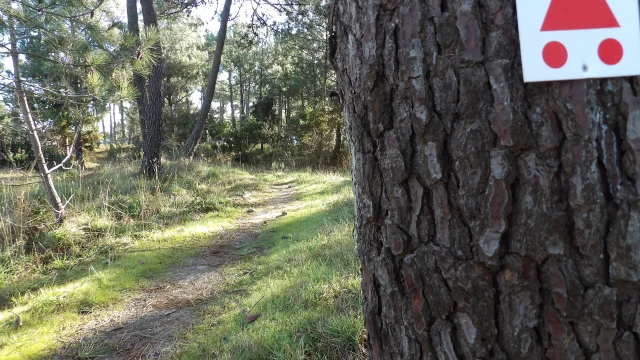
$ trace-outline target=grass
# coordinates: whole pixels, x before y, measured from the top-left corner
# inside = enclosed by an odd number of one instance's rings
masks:
[[[249,245],[261,247],[271,243],[271,248],[263,255],[226,269],[228,282],[226,291],[214,301],[205,313],[202,320],[182,340],[183,348],[177,357],[187,359],[364,359],[361,347],[364,334],[361,306],[359,264],[354,250],[351,191],[347,180],[343,178],[330,178],[314,175],[316,180],[302,179],[300,189],[302,208],[290,215],[270,224],[259,241]],[[259,313],[260,317],[253,323],[246,325],[242,309],[253,308],[252,313]],[[232,276],[243,273],[251,274],[244,277]]]
[[[136,165],[92,166],[81,181],[74,171],[57,175],[56,181],[62,197],[69,198],[73,194],[67,221],[61,228],[46,224],[52,219],[38,185],[23,187],[0,186],[0,227],[0,359],[44,358],[81,332],[82,325],[116,311],[127,299],[166,276],[179,264],[215,239],[217,232],[231,229],[249,206],[238,194],[249,190],[254,197],[271,184],[294,178],[299,194],[300,209],[269,224],[258,241],[237,250],[248,259],[221,269],[226,276],[220,294],[190,331],[182,336],[177,357],[189,359],[215,358],[230,359],[361,358],[360,344],[364,333],[360,311],[359,270],[352,237],[352,209],[349,182],[344,176],[326,173],[250,171],[195,162],[158,180],[147,181],[136,177]],[[252,324],[245,324],[240,309],[253,306],[262,316]],[[0,180],[15,179],[16,173],[0,172]],[[15,325],[16,314],[21,316],[22,326]],[[79,356],[87,349],[78,349]]]

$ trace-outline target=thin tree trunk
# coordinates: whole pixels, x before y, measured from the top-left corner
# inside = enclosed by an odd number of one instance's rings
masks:
[[[232,78],[232,74],[231,70],[228,71],[229,79],[229,90],[230,104],[231,116],[232,128],[237,130],[237,126],[235,117],[233,93]]]
[[[219,111],[219,121],[221,124],[225,122],[225,116],[224,118],[225,112],[226,104],[222,98],[220,98],[219,106],[220,104]]]
[[[282,131],[283,119],[283,95],[281,90],[280,90],[278,98],[278,129],[280,133]]]
[[[245,100],[244,96],[245,92],[244,86],[245,86],[242,74],[242,70],[239,66],[238,71],[239,90],[240,89],[239,95],[240,95],[239,101],[240,119],[239,117],[240,123],[240,127],[244,129],[245,123]]]
[[[75,153],[77,163],[80,171],[84,169],[83,151],[82,142],[82,129],[79,125],[76,129],[78,136],[75,137],[75,141],[72,145]],[[76,94],[78,94],[80,90],[80,81],[79,77],[74,74],[70,77],[70,82],[73,92]],[[72,37],[75,37],[76,33],[76,28],[75,23],[72,19],[69,24]],[[71,57],[71,53],[67,53],[67,56]],[[85,117],[82,113],[81,117]]]
[[[121,137],[122,135],[121,141],[123,144],[126,140],[125,121],[124,114],[124,110],[123,101],[121,100],[119,104],[120,115],[121,125]]]
[[[162,112],[164,99],[163,94],[164,60],[163,50],[159,41],[150,50],[155,54],[157,61],[152,66],[148,81],[145,112],[145,136],[143,150],[143,158],[141,166],[141,172],[148,177],[155,175],[161,169],[161,151],[163,132]],[[141,7],[145,29],[157,29],[158,26],[154,0],[140,0]]]
[[[218,33],[215,53],[206,91],[200,111],[194,128],[191,135],[186,144],[184,153],[185,157],[192,158],[196,148],[202,136],[215,92],[219,70],[226,37],[227,25],[232,0],[226,0],[224,6],[222,14],[221,23]],[[235,129],[235,120],[234,127]]]
[[[65,218],[64,206],[58,194],[53,181],[53,177],[46,164],[46,163],[37,131],[22,84],[19,63],[19,56],[15,31],[15,23],[13,17],[9,14],[9,28],[11,52],[11,56],[13,67],[15,90],[23,120],[27,126],[29,140],[31,144],[40,176],[49,202],[54,211],[58,223],[62,223]]]
[[[131,145],[133,141],[134,131],[134,125],[133,121],[128,121],[128,133],[127,144],[130,145]],[[127,117],[128,115],[131,120],[131,117],[129,113],[131,110],[131,105],[130,105],[127,110]]]
[[[317,75],[317,69],[318,69],[316,57],[314,53],[316,52],[312,53],[312,62],[315,66],[312,70],[314,74],[312,80],[312,87],[310,100],[312,105],[311,106],[313,109],[317,108],[318,93],[318,83],[316,75]]]
[[[329,70],[329,66],[328,59],[329,55],[328,50],[329,49],[327,45],[328,45],[329,41],[328,36],[328,31],[325,31],[324,33],[325,39],[324,44],[324,54],[323,79],[323,102],[327,103],[328,97],[328,91],[327,86]]]
[[[250,79],[248,80],[247,81],[246,97],[245,102],[245,117],[248,117],[250,114],[250,109],[251,89],[251,83]]]
[[[111,103],[109,104],[110,118],[110,144],[112,147],[115,143],[115,126],[116,122],[115,115],[115,104]]]
[[[335,19],[337,78],[344,105],[351,154],[356,216],[356,245],[361,262],[364,315],[370,359],[638,359],[640,327],[640,118],[639,77],[523,84],[516,21],[514,0],[478,1],[465,0],[382,2],[359,0],[337,0]]]
[[[106,130],[105,122],[104,120],[104,116],[102,116],[101,119],[102,129],[103,135],[103,139],[102,143],[105,147],[106,146],[108,137]],[[94,114],[96,117],[98,113],[96,104],[96,100],[95,99],[93,100],[94,104]]]
[[[260,66],[259,79],[259,83],[258,87],[259,91],[259,98],[260,100],[263,96],[263,68],[264,67]]]
[[[285,117],[286,123],[285,125],[289,123],[290,122],[291,114],[291,100],[289,96],[287,96],[285,100]]]

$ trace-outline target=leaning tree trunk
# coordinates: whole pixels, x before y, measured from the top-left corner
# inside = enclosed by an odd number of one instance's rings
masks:
[[[13,17],[9,14],[9,23],[10,45],[15,91],[22,117],[26,125],[29,139],[35,158],[39,173],[50,205],[54,211],[57,222],[62,223],[65,218],[65,209],[55,187],[51,171],[48,169],[37,131],[36,125],[33,119],[22,84],[19,62],[19,52],[18,52],[14,21]]]
[[[367,0],[335,0],[336,65],[353,162],[357,247],[362,266],[364,313],[371,359],[638,359],[640,325],[640,80],[631,78],[523,84],[514,0],[375,1]]]
[[[215,92],[226,36],[228,19],[232,0],[226,0],[221,17],[221,22],[216,41],[216,49],[208,81],[207,89],[202,102],[201,108],[198,114],[198,118],[192,133],[185,146],[185,157],[192,158],[196,148],[203,134],[206,122],[211,106]]]
[[[143,157],[141,167],[141,172],[148,177],[155,175],[160,170],[161,164],[161,150],[163,130],[162,116],[163,106],[163,91],[164,61],[162,48],[159,39],[156,44],[151,47],[151,51],[155,54],[156,62],[152,65],[150,74],[148,78],[146,91],[145,106],[144,132]],[[154,0],[140,0],[141,7],[145,29],[149,30],[153,29],[158,30],[158,24]]]

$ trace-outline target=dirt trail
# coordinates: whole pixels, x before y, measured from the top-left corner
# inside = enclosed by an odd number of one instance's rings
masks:
[[[223,280],[219,271],[221,267],[241,258],[237,253],[239,247],[258,239],[262,227],[267,221],[283,216],[284,212],[295,210],[295,188],[291,182],[273,185],[268,191],[256,195],[267,195],[261,202],[253,203],[254,211],[237,220],[237,226],[213,238],[210,247],[205,248],[196,256],[180,267],[170,270],[171,276],[154,288],[145,289],[143,293],[137,296],[123,309],[106,317],[95,320],[85,325],[80,331],[84,335],[81,341],[68,345],[61,355],[56,358],[66,359],[91,353],[99,348],[110,348],[109,353],[99,357],[103,359],[157,359],[166,358],[172,350],[177,336],[184,332],[198,317],[209,301],[215,298],[217,289]],[[245,195],[245,199],[253,200]]]

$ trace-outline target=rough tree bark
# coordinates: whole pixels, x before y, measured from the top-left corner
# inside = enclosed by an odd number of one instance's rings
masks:
[[[161,169],[161,152],[163,129],[162,115],[164,98],[163,94],[164,60],[162,47],[159,40],[156,44],[150,48],[155,55],[156,61],[152,66],[150,74],[147,81],[145,103],[145,118],[144,123],[145,129],[143,149],[143,157],[141,167],[141,172],[148,177],[155,175]],[[140,0],[144,27],[148,30],[158,30],[158,25],[154,0]]]
[[[197,120],[191,135],[186,144],[184,153],[185,157],[192,158],[196,148],[203,134],[206,122],[211,106],[215,92],[226,36],[228,19],[232,0],[225,0],[224,6],[221,16],[221,22],[216,41],[216,48],[211,70],[209,76],[207,88],[198,116]],[[235,120],[234,127],[235,129]]]
[[[133,73],[133,84],[137,92],[135,99],[137,105],[139,118],[141,136],[144,143],[146,137],[145,118],[146,101],[145,100],[145,80],[143,76],[135,71]],[[137,0],[127,0],[126,7],[127,5],[127,20],[128,32],[134,37],[136,49],[133,51],[137,58],[141,56],[140,50],[141,44],[139,30]]]
[[[8,17],[9,27],[11,57],[13,68],[13,74],[16,96],[19,104],[21,115],[27,127],[28,135],[34,154],[39,173],[50,205],[54,211],[57,222],[62,223],[65,218],[65,209],[55,187],[53,180],[52,172],[47,166],[37,131],[36,125],[34,121],[28,104],[26,95],[22,85],[22,81],[20,73],[19,56],[15,31],[15,23],[13,18],[10,14]],[[76,135],[71,143],[76,143],[78,130],[76,130]]]
[[[357,248],[362,265],[364,313],[371,359],[638,359],[640,325],[640,80],[629,78],[523,84],[514,0],[375,1],[371,0],[336,0],[335,23],[337,71],[353,162]]]

